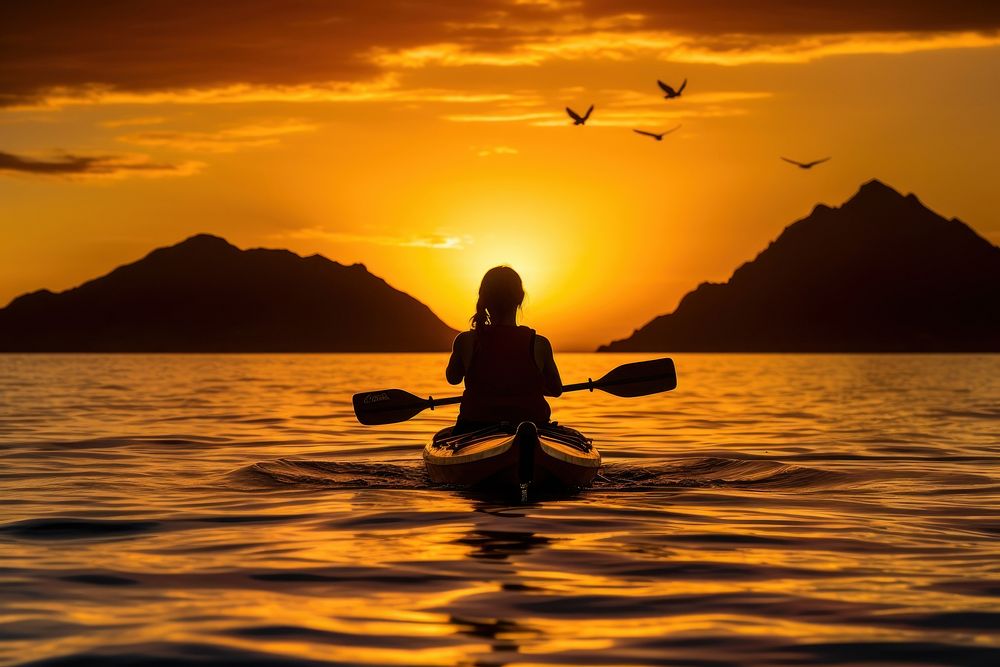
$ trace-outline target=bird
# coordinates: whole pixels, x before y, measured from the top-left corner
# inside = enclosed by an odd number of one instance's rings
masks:
[[[653,138],[657,141],[662,141],[664,136],[671,133],[675,131],[681,127],[681,124],[671,129],[660,133],[655,133],[637,129],[633,130],[635,133]]]
[[[590,106],[585,114],[581,116],[570,108],[566,106],[566,111],[569,116],[573,119],[575,125],[584,125],[589,118],[591,114],[594,109],[594,105],[590,105]]]
[[[825,162],[831,159],[831,157],[827,157],[825,158],[804,163],[793,160],[785,157],[781,157],[781,159],[789,163],[797,166],[802,169],[807,170],[817,165]]]
[[[664,93],[665,93],[664,98],[669,100],[675,98],[680,97],[686,86],[687,80],[686,77],[680,87],[677,90],[657,79],[657,83]]]

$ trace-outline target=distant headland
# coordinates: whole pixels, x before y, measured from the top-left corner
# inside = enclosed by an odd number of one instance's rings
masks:
[[[793,224],[752,261],[740,266],[726,283],[703,283],[683,298],[673,313],[659,316],[624,339],[599,347],[599,351],[624,352],[1000,352],[1000,250],[958,219],[945,219],[924,206],[913,194],[904,196],[876,179],[864,184],[856,195],[837,209],[818,204],[809,216]]]
[[[256,249],[242,250],[216,236],[201,233],[173,246],[156,249],[141,260],[115,269],[109,274],[60,293],[43,290],[19,296],[0,312],[0,352],[359,352],[382,351],[402,352],[447,351],[457,332],[443,323],[426,305],[391,286],[359,264],[345,266],[319,255],[303,257],[286,250]]]
[[[819,204],[808,217],[791,224],[758,257],[738,268],[726,283],[703,283],[682,299],[674,312],[657,317],[627,338],[599,347],[599,351],[630,352],[1000,352],[1000,250],[958,219],[947,220],[924,206],[914,195],[904,195],[874,179],[838,209]],[[219,237],[201,233],[59,294],[44,290],[21,295],[0,311],[0,352],[447,352],[456,334],[424,304],[372,274],[361,264],[346,266],[319,255],[303,257],[286,250],[238,248]]]

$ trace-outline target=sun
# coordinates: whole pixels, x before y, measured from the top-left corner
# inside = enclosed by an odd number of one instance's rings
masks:
[[[525,310],[529,309],[538,296],[547,293],[566,258],[567,245],[572,242],[564,234],[569,213],[552,195],[529,191],[522,191],[499,197],[496,192],[474,194],[463,200],[447,216],[469,241],[459,252],[461,268],[456,272],[469,289],[473,302],[480,282],[486,271],[498,265],[508,265],[521,275],[526,293]]]
[[[504,238],[498,235],[493,238],[485,238],[477,241],[462,252],[462,266],[463,283],[469,286],[471,302],[474,302],[476,293],[483,276],[490,268],[504,264],[514,269],[521,277],[526,294],[525,307],[529,307],[532,302],[532,295],[544,293],[553,273],[551,262],[545,262],[546,251],[536,241],[526,242],[518,238]]]

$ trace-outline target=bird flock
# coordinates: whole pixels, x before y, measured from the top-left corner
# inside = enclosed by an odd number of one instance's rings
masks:
[[[681,97],[689,81],[685,78],[679,87],[675,89],[671,86],[658,79],[657,83],[664,95],[664,100],[673,100]],[[585,113],[581,115],[568,106],[565,110],[576,126],[584,126],[589,119],[595,107],[592,103]],[[782,160],[803,170],[809,170],[818,165],[830,161],[830,157],[804,162],[781,156]],[[667,135],[672,133],[681,128],[681,124],[662,132],[655,132],[638,129],[633,129],[633,132],[639,135],[651,138],[659,142]]]

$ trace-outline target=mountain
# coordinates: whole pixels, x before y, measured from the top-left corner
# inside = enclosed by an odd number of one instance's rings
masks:
[[[44,289],[18,297],[0,312],[0,351],[13,352],[294,352],[447,351],[456,332],[444,324],[428,307],[368,272],[362,264],[345,266],[319,255],[303,257],[286,250],[261,249],[241,250],[215,235],[199,234],[173,246],[156,249],[142,259],[75,288],[57,294]]]
[[[628,337],[601,347],[598,351],[865,352],[1000,352],[1000,250],[957,219],[947,220],[927,208],[912,194],[905,196],[875,179],[863,185],[857,194],[838,209],[820,205],[806,218],[792,224],[754,260],[739,267],[725,284],[703,283],[683,298],[674,312],[656,318]]]

